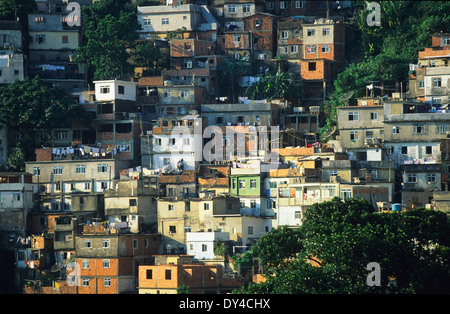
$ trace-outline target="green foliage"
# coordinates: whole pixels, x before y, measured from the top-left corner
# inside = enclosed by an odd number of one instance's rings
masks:
[[[245,271],[251,268],[253,264],[252,253],[248,251],[238,255],[232,256],[232,260],[234,261],[234,265],[233,266],[235,270]]]
[[[183,285],[178,287],[177,288],[176,290],[177,294],[191,294],[189,288],[189,286]]]
[[[33,0],[0,0],[0,20],[16,20],[16,17],[19,17],[22,21],[22,19],[26,19],[27,14],[37,11],[37,3]]]
[[[83,8],[84,17],[82,21],[85,32],[86,42],[78,50],[77,61],[85,63],[94,70],[94,79],[111,79],[124,77],[132,71],[133,67],[128,61],[130,56],[128,49],[133,48],[138,36],[136,32],[141,27],[138,23],[134,12],[128,2],[124,0],[103,0]]]
[[[331,201],[313,205],[305,214],[306,218],[303,225],[288,232],[288,228],[276,229],[265,235],[252,251],[252,256],[260,258],[264,269],[269,269],[264,283],[249,285],[238,293],[384,293],[448,293],[450,249],[449,224],[445,213],[422,209],[411,210],[397,213],[375,213],[369,203],[360,199],[342,199],[336,198]],[[368,272],[367,265],[372,262],[380,263],[381,270],[381,286],[369,286],[366,282]],[[389,278],[395,278],[397,286],[392,286]],[[270,252],[274,248],[281,252]]]
[[[391,92],[395,90],[396,83],[403,82],[405,87],[408,76],[409,63],[417,63],[418,52],[431,44],[431,34],[445,32],[450,28],[450,3],[442,1],[379,1],[381,12],[381,26],[369,26],[366,20],[369,13],[366,9],[368,1],[356,1],[356,10],[354,15],[355,25],[359,31],[361,38],[360,48],[356,47],[356,51],[363,51],[361,56],[355,55],[351,58],[357,60],[344,69],[337,77],[334,83],[334,90],[324,105],[324,117],[321,122],[321,140],[326,141],[329,137],[329,132],[332,127],[337,125],[336,108],[348,104],[342,97],[349,92],[354,92],[349,102],[354,101],[356,97],[364,97],[366,92],[365,87],[373,82],[377,85],[382,85]]]
[[[167,67],[165,57],[163,53],[161,53],[160,49],[155,46],[154,42],[150,41],[138,41],[134,47],[131,51],[131,59],[130,63],[134,66],[141,67],[145,67],[152,71],[152,75],[156,75],[159,74],[160,70]]]
[[[219,78],[219,95],[232,97],[231,98],[232,101],[236,102],[238,98],[241,94],[241,90],[239,82],[240,78],[249,72],[249,68],[243,58],[238,60],[233,58],[227,58],[226,62],[221,65],[218,70]]]
[[[53,86],[50,82],[43,80],[36,76],[34,79],[26,78],[22,81],[17,80],[13,83],[4,87],[0,87],[0,124],[8,126],[11,129],[17,130],[21,134],[21,139],[18,146],[22,151],[24,160],[29,161],[34,155],[36,132],[43,130],[50,134],[50,130],[55,127],[65,127],[70,126],[75,119],[87,125],[90,121],[83,108],[77,104],[68,96],[63,88],[59,86]]]
[[[245,91],[244,95],[254,100],[263,99],[279,99],[286,98],[290,100],[300,99],[301,93],[301,81],[299,77],[292,73],[282,71],[279,69],[275,75],[267,72],[265,74],[256,76],[259,80],[251,84]]]
[[[9,155],[6,166],[8,171],[16,172],[20,172],[25,171],[25,167],[24,154],[21,148],[17,148],[16,150]]]

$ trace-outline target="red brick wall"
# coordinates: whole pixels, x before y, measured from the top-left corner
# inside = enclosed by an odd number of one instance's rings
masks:
[[[36,154],[36,161],[51,161],[52,159],[52,148],[39,148],[35,150]]]

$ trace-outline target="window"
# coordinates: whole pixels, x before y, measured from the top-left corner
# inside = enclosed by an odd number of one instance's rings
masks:
[[[103,190],[107,189],[108,184],[109,183],[104,181],[100,183],[100,187],[102,191]]]
[[[378,120],[378,113],[376,112],[371,112],[370,115],[370,119],[373,120]]]
[[[428,154],[432,154],[432,146],[426,146],[425,149],[425,153]]]
[[[66,131],[56,131],[55,134],[55,138],[58,139],[68,139],[68,132]]]
[[[295,1],[295,6],[298,10],[298,8],[303,8],[303,1]]]
[[[108,259],[104,259],[102,262],[103,268],[110,268],[110,260]]]
[[[169,25],[169,18],[162,18],[162,25]]]
[[[171,269],[166,269],[165,272],[165,279],[167,280],[171,280]]]
[[[359,140],[359,131],[350,131],[350,140],[353,141]]]
[[[374,137],[374,132],[372,131],[367,130],[366,133],[366,138],[369,139],[373,139]]]
[[[246,206],[245,207],[245,202],[244,201],[240,201],[240,208],[245,208]]]
[[[98,173],[103,173],[107,172],[107,165],[105,164],[98,164]]]
[[[176,139],[174,138],[170,138],[169,141],[169,145],[173,145],[172,146],[176,144]]]
[[[61,166],[57,166],[53,167],[53,174],[56,175],[62,175],[63,171],[63,167]]]
[[[45,35],[36,35],[36,43],[41,44],[45,43],[46,41],[45,39]]]
[[[251,181],[250,179],[250,187],[251,189],[255,189],[256,187],[256,180],[252,179]]]
[[[147,269],[146,272],[146,279],[153,279],[153,270],[151,269]]]
[[[245,180],[239,180],[239,188],[241,189],[245,188]]]
[[[255,200],[251,200],[250,203],[250,208],[256,208],[257,206],[256,205],[256,201]]]
[[[202,244],[202,252],[206,252],[207,250],[207,244]]]
[[[286,9],[286,1],[281,1],[280,4],[280,9]]]
[[[210,205],[211,204],[207,203],[204,203],[204,210],[209,210],[210,208],[209,204]]]
[[[338,175],[338,171],[336,170],[330,170],[328,172],[330,177],[331,176],[337,176]]]
[[[151,19],[149,18],[144,18],[143,21],[143,25],[146,26],[150,26],[151,24]]]
[[[307,36],[315,36],[315,29],[307,29]]]
[[[316,51],[316,46],[307,46],[307,53],[315,53]]]
[[[352,189],[341,189],[340,196],[340,197],[344,199],[347,198],[351,198],[352,196]]]
[[[254,22],[254,26],[257,27],[261,26],[261,21],[259,19],[255,19]]]
[[[415,125],[414,128],[414,134],[424,134],[425,130],[425,129],[424,125]]]
[[[85,287],[89,287],[89,278],[83,277],[82,282],[82,286]]]
[[[407,182],[410,183],[416,183],[417,181],[417,175],[415,174],[411,174],[411,173],[407,175]]]
[[[425,86],[424,80],[420,80],[422,81],[419,81],[419,88],[424,88]]]
[[[133,249],[137,249],[138,247],[138,240],[137,239],[133,239]]]
[[[192,60],[184,60],[184,67],[187,68],[192,68]]]
[[[374,179],[377,179],[377,169],[367,169],[367,174],[372,174],[372,178]]]
[[[118,85],[118,94],[122,94],[122,96],[125,92],[124,93],[125,87],[122,85]]]
[[[240,42],[241,38],[241,35],[239,34],[235,34],[234,37],[233,41],[236,42],[234,43]]]
[[[104,287],[111,287],[111,279],[109,278],[104,278]]]
[[[298,51],[298,46],[296,45],[291,45],[289,46],[290,48],[290,53],[297,53]]]
[[[85,268],[89,268],[90,264],[90,261],[88,260],[82,260],[82,268],[87,269]]]
[[[34,167],[33,170],[33,175],[40,175],[40,167]]]
[[[110,246],[110,240],[108,239],[103,239],[102,242],[102,247],[105,248],[109,248]]]
[[[442,38],[442,46],[445,46],[450,45],[450,37],[446,37]]]
[[[85,174],[86,172],[86,166],[84,165],[76,165],[76,174]]]
[[[171,91],[164,91],[164,98],[171,98]]]
[[[85,248],[92,248],[92,240],[85,240]]]
[[[281,38],[284,39],[288,38],[288,31],[281,31]]]
[[[294,214],[294,218],[297,219],[301,219],[301,211],[295,211]]]
[[[236,5],[229,5],[228,8],[228,13],[231,14],[235,14],[236,12]]]
[[[251,13],[251,5],[249,4],[244,4],[243,7],[243,13]]]
[[[395,126],[393,127],[392,128],[392,134],[399,134],[400,130],[400,128]]]
[[[266,5],[266,9],[269,10],[273,10],[274,8],[274,2],[267,2]]]
[[[135,199],[129,199],[129,206],[137,206],[137,200]]]
[[[169,234],[172,234],[176,233],[176,226],[169,226]]]
[[[349,112],[348,115],[348,120],[351,121],[358,121],[359,119],[359,112]]]
[[[168,206],[168,210],[171,211],[175,210],[174,209],[174,205],[170,204]]]
[[[170,158],[164,158],[163,161],[163,165],[166,166],[170,165]]]
[[[441,87],[442,82],[441,78],[434,78],[432,79],[433,83],[433,87]]]
[[[448,124],[438,124],[437,127],[437,133],[445,134],[449,129],[448,128]]]
[[[253,235],[253,226],[248,226],[248,233],[249,235]]]
[[[110,93],[110,87],[108,86],[100,86],[100,93],[102,94],[106,94]]]
[[[408,147],[407,146],[403,146],[402,148],[401,146],[401,153],[405,155],[408,154]]]
[[[85,190],[90,190],[90,182],[85,182]]]
[[[187,90],[182,90],[181,93],[181,97],[184,98],[188,98],[189,94],[189,91]]]
[[[321,46],[321,51],[322,53],[326,53],[330,52],[330,46],[328,45],[325,45]]]
[[[308,65],[308,71],[315,71],[316,69],[316,62],[309,62]]]
[[[427,176],[427,183],[435,183],[436,181],[436,174],[432,173],[428,173]]]
[[[68,43],[68,36],[62,36],[62,43]]]

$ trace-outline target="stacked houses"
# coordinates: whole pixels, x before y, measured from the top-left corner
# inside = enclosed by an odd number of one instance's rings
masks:
[[[288,1],[161,1],[161,5],[137,7],[137,19],[143,28],[138,32],[141,40],[153,41],[167,57],[170,66],[158,75],[146,76],[146,69],[136,68],[133,78],[88,82],[85,66],[74,62],[73,53],[80,44],[81,29],[64,25],[64,3],[55,0],[39,2],[40,11],[28,17],[31,42],[27,57],[21,51],[21,26],[16,22],[0,22],[0,78],[5,85],[29,73],[38,73],[55,84],[63,85],[69,94],[94,117],[91,129],[76,126],[53,130],[42,147],[36,149],[36,160],[27,162],[25,171],[20,173],[0,172],[0,242],[11,283],[3,289],[22,293],[59,294],[176,293],[178,288],[189,285],[192,293],[227,293],[253,280],[250,274],[234,268],[232,257],[249,250],[263,235],[280,226],[297,227],[303,223],[305,211],[314,204],[335,198],[359,197],[368,200],[379,212],[424,206],[449,211],[450,143],[448,137],[448,90],[450,34],[433,35],[433,45],[419,53],[417,66],[412,64],[408,92],[360,98],[355,106],[338,107],[338,140],[321,143],[317,140],[320,109],[334,79],[346,61],[346,48],[353,35],[346,23],[352,7],[347,1]],[[302,77],[306,91],[301,99],[256,100],[220,94],[219,79],[222,65],[232,58],[242,60],[248,71],[242,87],[254,80],[257,74],[276,71],[280,65]],[[1,129],[0,160],[4,166],[19,137],[15,130]]]

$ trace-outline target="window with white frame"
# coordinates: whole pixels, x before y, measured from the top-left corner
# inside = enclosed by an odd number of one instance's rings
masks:
[[[288,37],[288,31],[284,30],[280,32],[281,34],[281,38],[283,39],[287,39]]]
[[[442,124],[438,124],[437,127],[437,133],[444,134],[449,130],[448,125],[449,124],[444,123]]]
[[[111,278],[104,278],[104,287],[111,287]]]
[[[321,51],[322,53],[326,53],[330,52],[330,46],[328,45],[322,45],[321,47]]]
[[[315,36],[315,29],[307,29],[307,36]]]
[[[303,1],[295,1],[295,8],[300,9],[298,8],[303,8]]]
[[[107,164],[98,164],[98,173],[103,173],[107,172]]]
[[[425,132],[425,126],[422,124],[417,124],[419,125],[414,125],[414,134],[424,134]]]
[[[439,77],[434,78],[432,79],[433,85],[433,87],[441,87],[442,85],[442,79]]]
[[[323,28],[322,30],[322,34],[323,36],[327,36],[331,34],[330,29],[331,28]]]
[[[86,166],[84,165],[76,165],[76,174],[85,174],[86,172]]]
[[[102,242],[102,247],[105,248],[109,248],[110,246],[110,239],[103,239]]]
[[[90,264],[90,261],[88,260],[82,260],[82,268],[84,269],[89,268]]]
[[[151,18],[150,18],[146,17],[148,18],[143,18],[143,25],[146,26],[150,26],[151,24]]]
[[[164,98],[171,98],[171,91],[164,91]]]
[[[378,120],[378,112],[371,112],[370,115],[370,119],[373,120]]]
[[[350,140],[353,141],[359,140],[359,131],[350,131]]]
[[[184,98],[188,98],[189,96],[189,91],[187,90],[182,90],[181,93],[181,97]]]
[[[434,173],[428,173],[427,176],[427,183],[435,183],[436,181],[436,174]]]
[[[407,173],[407,183],[416,183],[417,181],[417,174],[413,173],[409,173],[408,175]]]
[[[85,248],[92,248],[92,240],[85,240]]]
[[[239,34],[235,34],[234,37],[234,39],[233,39],[235,43],[240,42],[241,38],[241,35]]]
[[[110,268],[110,260],[108,259],[104,259],[103,261],[102,259],[103,268]]]
[[[228,8],[228,13],[231,14],[235,14],[236,12],[236,5],[229,5]]]
[[[58,139],[68,139],[69,135],[68,137],[68,132],[66,131],[56,131],[55,134],[55,138]]]
[[[348,115],[348,120],[351,121],[359,121],[359,112],[349,112]]]
[[[315,53],[316,51],[316,46],[307,46],[307,53]]]
[[[249,4],[244,4],[242,7],[243,13],[251,13],[251,5]]]
[[[54,166],[53,169],[53,174],[56,175],[62,175],[63,173],[63,167],[61,166]]]
[[[106,94],[110,93],[110,86],[106,85],[104,86],[100,86],[100,94]]]
[[[82,280],[82,286],[85,287],[89,287],[89,278],[85,277],[83,277]]]
[[[161,22],[162,20],[162,25],[169,25],[169,18],[162,18],[162,19]]]
[[[298,46],[296,45],[291,45],[289,46],[290,48],[290,53],[297,53],[298,51]]]
[[[286,1],[280,1],[280,9],[286,9],[287,5],[286,7]]]

